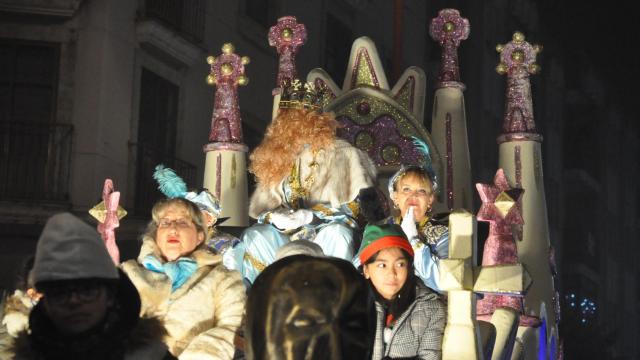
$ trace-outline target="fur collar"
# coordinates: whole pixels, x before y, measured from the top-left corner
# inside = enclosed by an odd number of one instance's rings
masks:
[[[6,328],[8,333],[13,337],[17,336],[18,333],[28,328],[28,317],[33,305],[31,298],[24,292],[20,290],[16,290],[12,295],[7,298],[4,307],[4,316],[2,319],[2,323]]]

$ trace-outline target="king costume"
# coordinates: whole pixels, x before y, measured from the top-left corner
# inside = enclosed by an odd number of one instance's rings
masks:
[[[325,255],[351,260],[354,254],[354,230],[358,229],[357,217],[359,210],[357,197],[361,189],[375,186],[376,169],[368,155],[347,142],[336,137],[337,122],[332,114],[319,112],[313,104],[315,97],[307,84],[302,91],[302,85],[293,83],[290,87],[285,87],[278,114],[268,127],[263,141],[251,155],[250,171],[256,176],[257,186],[250,200],[249,215],[258,222],[245,230],[241,237],[241,242],[224,254],[226,266],[240,271],[248,282],[252,283],[260,272],[274,261],[277,249],[288,242],[301,239],[313,241],[321,247]]]

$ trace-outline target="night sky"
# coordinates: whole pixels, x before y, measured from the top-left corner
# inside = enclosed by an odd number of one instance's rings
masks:
[[[585,1],[569,0],[551,4],[551,8],[541,11],[540,15],[543,22],[557,29],[561,43],[564,47],[568,68],[574,70],[568,73],[576,78],[580,77],[585,61],[592,61],[610,87],[608,93],[608,97],[620,97],[626,114],[631,101],[635,100],[636,96],[633,90],[640,77],[640,58],[638,41],[633,39],[637,36],[637,14],[632,10],[634,2],[622,2]],[[637,128],[637,123],[633,120],[633,126]],[[553,7],[561,8],[556,12]]]

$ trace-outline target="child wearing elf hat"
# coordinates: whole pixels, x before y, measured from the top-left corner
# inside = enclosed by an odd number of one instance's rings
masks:
[[[417,280],[413,267],[414,250],[399,225],[387,224],[383,225],[366,225],[358,255],[365,278],[369,281],[376,298],[376,309],[377,325],[372,359],[393,358],[402,358],[439,359],[441,355],[441,345],[445,322],[445,308],[437,293],[425,286],[422,281]]]

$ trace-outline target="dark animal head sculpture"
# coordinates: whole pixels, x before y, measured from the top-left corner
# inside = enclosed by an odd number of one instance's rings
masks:
[[[373,303],[365,280],[349,262],[335,258],[325,258],[296,255],[284,258],[267,267],[256,280],[251,289],[247,304],[246,335],[246,354],[248,359],[258,360],[269,359],[368,359],[375,330]]]

